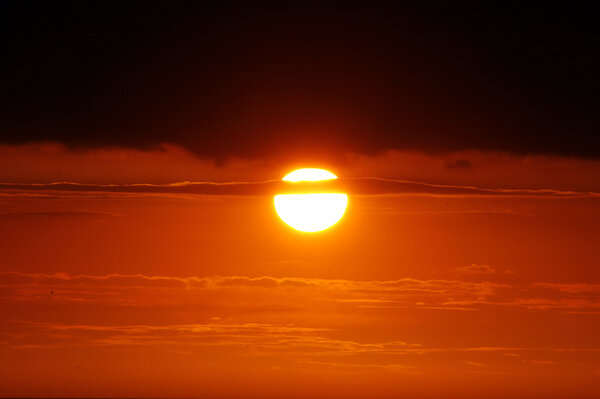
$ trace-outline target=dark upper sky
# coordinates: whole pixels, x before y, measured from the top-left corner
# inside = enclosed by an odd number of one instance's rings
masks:
[[[49,139],[83,147],[119,145],[145,148],[164,141],[182,144],[202,156],[221,158],[228,155],[259,156],[276,152],[293,155],[326,152],[333,148],[367,152],[391,148],[414,148],[432,151],[478,148],[531,153],[600,156],[598,53],[600,42],[598,15],[591,6],[563,4],[563,8],[524,6],[518,2],[507,2],[503,5],[399,5],[371,2],[344,7],[331,4],[273,5],[224,2],[195,4],[165,2],[160,6],[126,2],[5,2],[0,9],[2,36],[0,141],[12,143]]]

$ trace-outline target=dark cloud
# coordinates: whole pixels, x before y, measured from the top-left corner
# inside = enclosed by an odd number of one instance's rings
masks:
[[[471,169],[472,165],[470,161],[463,159],[457,159],[459,160],[445,162],[445,165],[447,169]]]
[[[265,154],[318,159],[344,150],[370,152],[392,148],[412,148],[435,151],[475,148],[528,153],[552,153],[595,157],[599,155],[597,97],[599,87],[597,47],[599,32],[595,14],[583,4],[528,6],[517,4],[408,5],[377,2],[342,6],[328,2],[292,4],[199,2],[152,5],[146,2],[108,3],[82,3],[2,2],[3,59],[0,68],[4,83],[0,96],[0,141],[11,143],[44,140],[57,141],[80,147],[117,146],[148,148],[165,141],[181,144],[199,155],[219,159],[229,156],[259,157]]]

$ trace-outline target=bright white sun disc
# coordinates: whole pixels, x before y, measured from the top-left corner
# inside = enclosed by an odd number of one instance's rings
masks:
[[[337,176],[327,170],[314,168],[302,168],[294,171],[285,176],[282,180],[291,182],[308,181],[317,181],[324,180],[337,179]]]
[[[323,230],[335,224],[342,218],[348,203],[348,198],[346,194],[315,193],[313,194],[290,194],[276,195],[274,201],[276,210],[281,219],[287,224],[298,230],[306,232],[314,232]]]
[[[348,195],[341,193],[309,193],[307,194],[286,194],[276,195],[274,199],[274,203],[276,211],[280,218],[288,225],[298,230],[305,232],[315,232],[324,230],[338,222],[344,214],[348,203]],[[285,176],[283,180],[289,182],[317,181],[337,179],[337,176],[327,170],[312,168],[306,168],[294,171]]]

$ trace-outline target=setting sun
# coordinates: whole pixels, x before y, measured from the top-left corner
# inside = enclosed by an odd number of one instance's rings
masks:
[[[275,208],[280,218],[288,225],[298,230],[305,232],[316,232],[324,230],[338,222],[342,217],[348,204],[348,198],[346,194],[336,193],[307,193],[305,194],[286,194],[276,195],[274,199]],[[307,168],[305,169],[299,169],[290,173],[283,178],[283,181],[293,182],[331,180],[338,178],[332,173],[322,169]]]
[[[600,58],[594,50],[600,41],[600,24],[591,2],[488,2],[441,7],[425,2],[249,2],[163,1],[64,2],[0,1],[3,36],[0,106],[0,399],[12,398],[419,399],[600,399],[600,113],[598,107]]]

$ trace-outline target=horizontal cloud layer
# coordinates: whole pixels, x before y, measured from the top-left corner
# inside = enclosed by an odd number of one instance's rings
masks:
[[[422,309],[480,310],[492,307],[506,308],[510,307],[532,310],[557,310],[569,312],[600,312],[600,284],[560,283],[504,284],[486,281],[478,282],[455,280],[422,280],[410,278],[385,281],[362,281],[307,278],[289,278],[232,276],[218,277],[180,277],[112,274],[102,275],[74,275],[63,273],[48,274],[40,273],[0,272],[0,286],[4,291],[3,299],[11,301],[94,302],[100,300],[105,303],[131,304],[137,306],[151,306],[157,304],[173,304],[176,297],[185,305],[198,300],[206,304],[207,294],[212,295],[213,299],[228,295],[232,292],[252,292],[264,300],[271,301],[283,295],[290,295],[294,301],[301,297],[307,300],[296,305],[318,302],[341,303],[347,306],[361,308],[392,308],[396,307]],[[145,290],[169,293],[164,295],[141,295]],[[315,293],[320,293],[318,299],[311,299]],[[120,294],[102,296],[103,292]]]
[[[77,275],[65,273],[0,272],[0,306],[4,309],[0,337],[4,350],[19,356],[37,351],[66,351],[86,353],[90,350],[132,354],[150,351],[166,358],[183,356],[208,365],[215,359],[226,359],[233,368],[251,360],[253,367],[264,362],[284,372],[329,374],[374,373],[395,376],[437,375],[441,367],[459,375],[517,373],[527,366],[527,373],[544,373],[546,368],[577,370],[584,377],[600,368],[598,358],[599,348],[590,329],[600,315],[600,285],[555,283],[509,284],[481,281],[400,279],[376,281],[260,276],[191,276],[187,277],[135,274]],[[479,339],[478,328],[498,330],[484,340]],[[576,334],[565,328],[574,317],[581,324]],[[442,328],[446,333],[430,335]],[[561,333],[578,339],[566,339]]]
[[[33,193],[61,195],[63,193],[114,194],[173,195],[260,196],[288,193],[329,192],[343,192],[356,195],[418,195],[466,197],[473,196],[534,197],[560,197],[571,198],[585,197],[600,198],[600,193],[546,189],[522,189],[486,188],[467,186],[439,185],[410,181],[369,177],[363,178],[346,178],[333,181],[292,183],[275,180],[256,182],[184,182],[168,184],[109,184],[105,185],[64,182],[37,184],[0,183],[0,192],[6,194]]]

